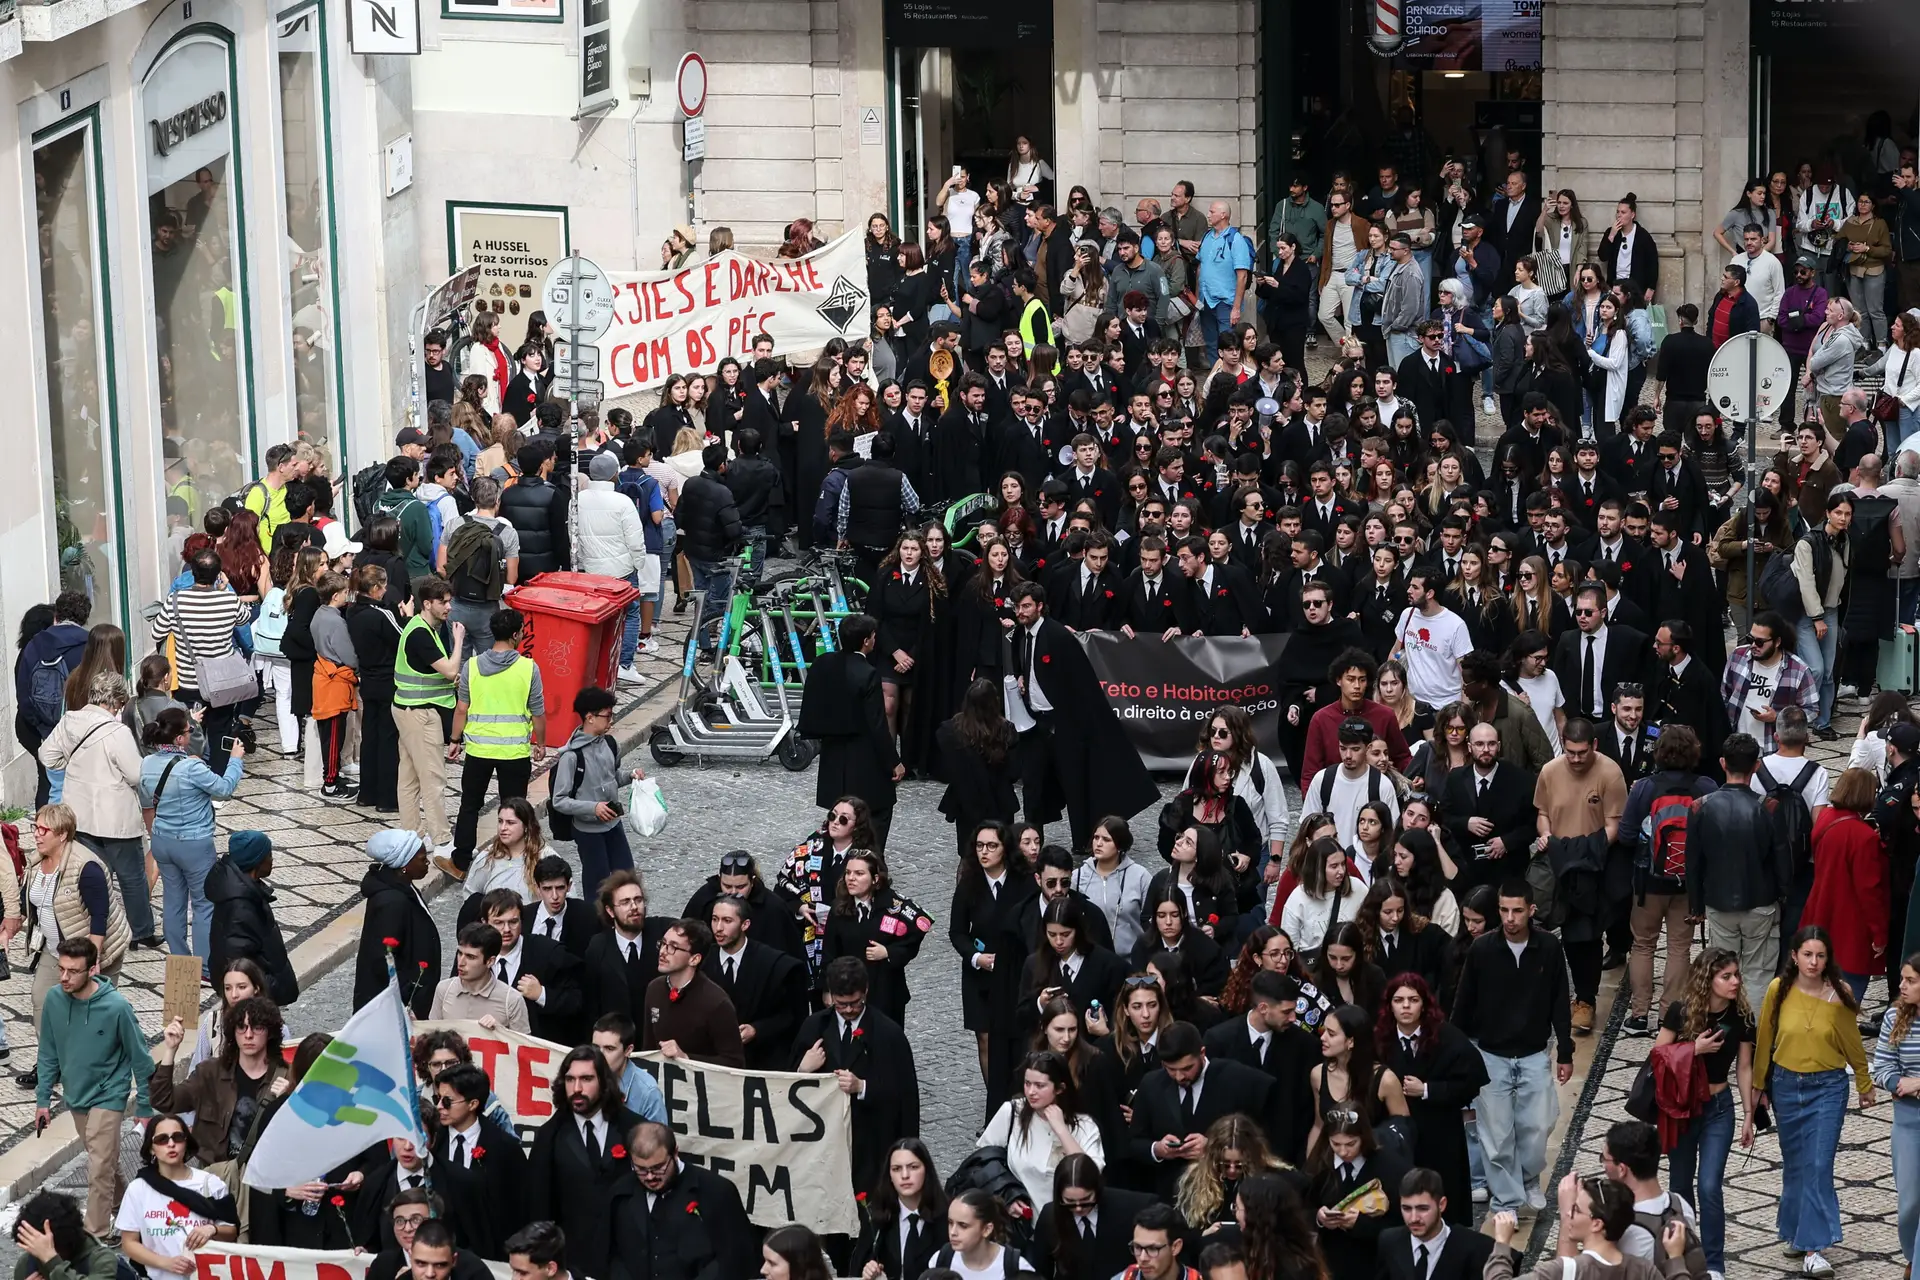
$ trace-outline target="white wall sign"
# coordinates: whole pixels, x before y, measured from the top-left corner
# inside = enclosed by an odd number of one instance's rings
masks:
[[[864,107],[861,112],[860,133],[860,145],[882,145],[884,141],[884,131],[879,107]]]
[[[411,133],[407,133],[386,144],[384,148],[385,170],[385,195],[390,198],[410,187],[413,180],[413,142]]]
[[[421,53],[421,24],[417,0],[347,0],[349,46],[352,53],[366,55],[417,55]]]
[[[706,152],[705,123],[703,116],[690,116],[684,120],[684,159],[689,162],[704,159]]]

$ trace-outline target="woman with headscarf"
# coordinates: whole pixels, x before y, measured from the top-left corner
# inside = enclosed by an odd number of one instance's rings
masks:
[[[415,885],[430,871],[429,852],[421,836],[414,831],[382,830],[369,839],[366,852],[371,862],[359,885],[366,904],[356,963],[353,1004],[356,1009],[380,995],[389,981],[389,954],[392,972],[398,975],[402,995],[418,1018],[426,1018],[441,974],[441,946],[437,926]]]

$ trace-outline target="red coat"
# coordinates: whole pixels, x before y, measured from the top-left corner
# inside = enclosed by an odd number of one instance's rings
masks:
[[[1826,929],[1833,941],[1835,965],[1846,974],[1870,974],[1883,967],[1888,940],[1890,891],[1887,860],[1876,830],[1855,812],[1828,806],[1816,818],[1812,839],[1814,882],[1800,920],[1801,926],[1818,925]]]
[[[1315,711],[1309,721],[1299,775],[1303,785],[1325,766],[1339,761],[1338,730],[1346,716],[1337,701]],[[1391,762],[1396,769],[1404,771],[1410,763],[1411,754],[1394,712],[1383,704],[1372,699],[1365,699],[1356,714],[1366,720],[1377,736],[1386,741]]]

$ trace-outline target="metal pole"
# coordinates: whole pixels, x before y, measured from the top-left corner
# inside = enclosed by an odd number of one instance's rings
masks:
[[[1756,495],[1758,489],[1757,444],[1761,417],[1757,401],[1758,378],[1759,332],[1745,336],[1749,353],[1747,459],[1747,567],[1747,622],[1746,631],[1750,633],[1757,597],[1754,542],[1758,534]]]
[[[570,559],[577,561],[570,553],[578,544],[578,496],[582,479],[579,473],[579,446],[582,438],[576,429],[579,419],[579,384],[580,336],[583,330],[580,290],[580,255],[575,251],[568,256],[568,270],[570,278],[570,295],[567,329],[570,364],[568,380],[571,418],[569,427],[574,439],[574,474],[568,477],[569,509],[568,515]]]

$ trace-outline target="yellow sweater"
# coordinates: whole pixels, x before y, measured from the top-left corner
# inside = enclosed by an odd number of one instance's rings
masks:
[[[1857,1088],[1863,1095],[1873,1087],[1854,1009],[1838,999],[1827,1001],[1807,994],[1791,986],[1792,978],[1774,978],[1763,1000],[1757,1033],[1755,1079],[1764,1079],[1770,1062],[1797,1073],[1814,1073],[1851,1067]],[[1783,981],[1790,984],[1780,1011],[1777,1044],[1774,1014],[1776,990]]]

